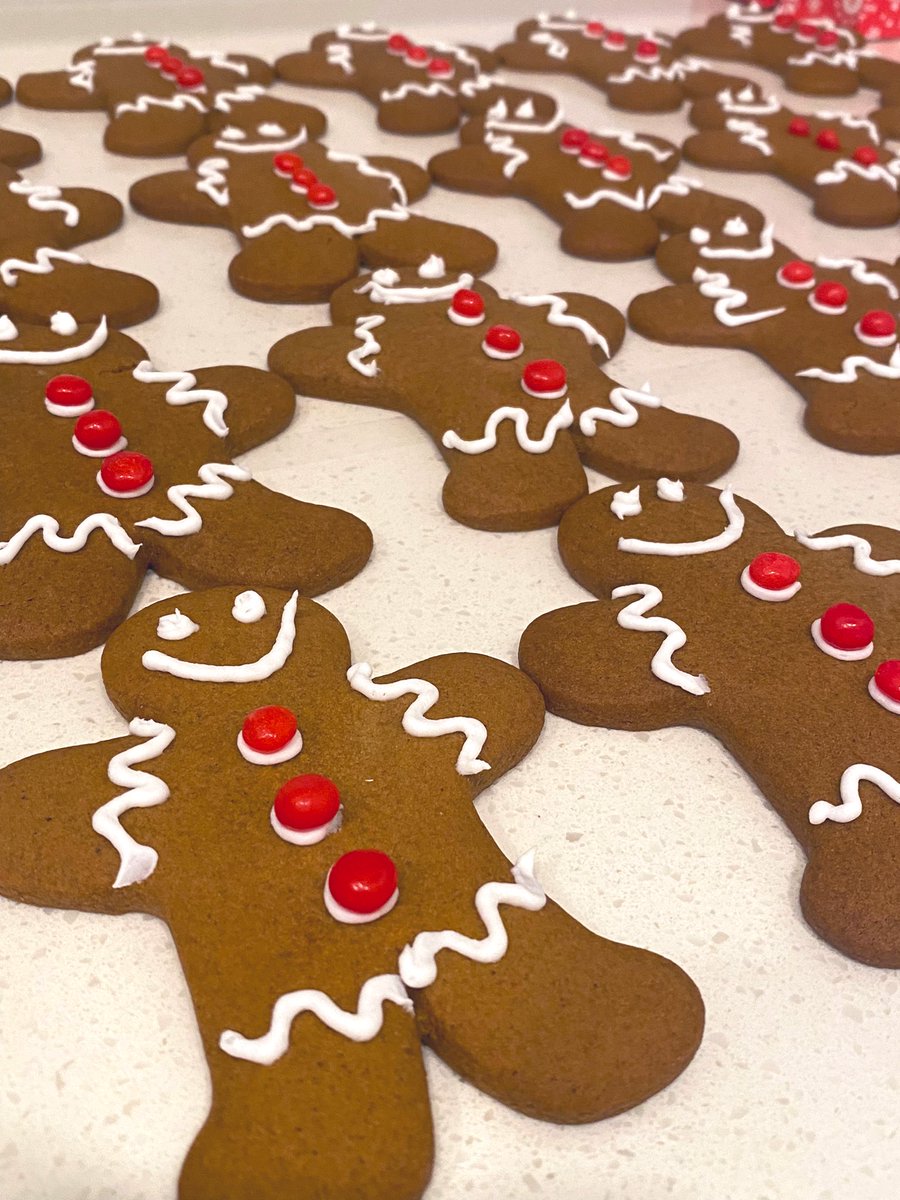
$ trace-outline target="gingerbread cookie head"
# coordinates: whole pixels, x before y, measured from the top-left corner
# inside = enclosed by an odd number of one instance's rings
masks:
[[[0,468],[0,611],[0,657],[41,658],[79,653],[101,642],[127,612],[148,566],[180,582],[197,585],[229,579],[292,581],[304,591],[318,591],[348,579],[364,565],[372,545],[368,528],[350,514],[301,503],[263,488],[232,458],[286,428],[295,410],[290,388],[265,372],[245,367],[212,367],[201,372],[156,370],[140,344],[109,330],[105,319],[92,328],[78,325],[71,314],[59,312],[47,327],[16,325],[7,317],[0,319],[0,373],[8,430]]]
[[[103,140],[107,149],[123,155],[160,156],[180,153],[203,132],[217,97],[248,85],[268,85],[274,79],[271,67],[256,57],[215,53],[194,53],[166,39],[153,39],[137,34],[129,38],[105,38],[76,52],[70,66],[66,70],[22,75],[17,87],[17,99],[26,106],[44,109],[105,110],[110,118]]]
[[[117,630],[103,653],[103,678],[115,704],[132,719],[129,737],[41,756],[6,769],[0,791],[0,891],[20,899],[107,911],[149,910],[168,921],[192,993],[213,1083],[212,1114],[189,1152],[181,1178],[182,1195],[260,1195],[274,1200],[313,1183],[322,1194],[419,1197],[427,1184],[432,1156],[430,1113],[420,1042],[425,1041],[458,1072],[505,1103],[540,1119],[590,1121],[632,1106],[675,1077],[690,1060],[702,1032],[703,1006],[692,983],[671,961],[596,937],[547,899],[528,851],[510,868],[474,811],[473,797],[523,758],[541,731],[543,708],[537,688],[519,671],[494,659],[465,653],[442,655],[383,678],[353,657],[337,619],[295,593],[265,587],[198,592],[144,608]],[[78,811],[46,822],[49,774],[70,768],[80,781]]]
[[[757,236],[742,219],[732,218],[719,228],[695,227],[690,234],[670,238],[657,255],[658,264],[677,285],[634,298],[628,314],[636,330],[655,340],[678,344],[735,346],[753,351],[773,366],[807,401],[805,421],[809,433],[829,445],[860,453],[897,453],[900,449],[900,416],[894,399],[900,370],[897,336],[900,274],[895,266],[867,260],[821,256],[811,264],[775,240],[771,224]]]
[[[799,897],[806,919],[820,935],[848,955],[877,966],[900,966],[900,758],[895,724],[900,718],[900,532],[868,526],[840,528],[815,537],[786,534],[767,513],[733,493],[663,479],[595,493],[571,509],[560,526],[559,545],[565,566],[600,600],[542,616],[527,629],[520,647],[520,663],[541,685],[551,710],[585,723],[635,730],[682,724],[708,729],[733,752],[792,830],[809,859]]]
[[[616,476],[627,472],[627,462],[676,460],[689,476],[710,478],[726,468],[738,453],[734,436],[717,424],[667,410],[650,390],[619,386],[601,368],[621,343],[624,327],[617,310],[593,297],[573,293],[501,296],[494,288],[469,274],[455,275],[434,255],[415,272],[384,269],[344,285],[331,299],[333,327],[304,330],[281,340],[270,352],[270,366],[303,393],[398,409],[416,419],[430,433],[450,469],[443,491],[444,506],[453,518],[477,528],[504,530],[537,528],[552,524],[587,488],[582,463]]]

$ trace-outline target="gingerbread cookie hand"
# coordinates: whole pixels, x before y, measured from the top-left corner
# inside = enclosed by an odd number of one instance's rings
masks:
[[[41,144],[31,136],[3,129],[0,129],[0,164],[16,169],[21,169],[39,162],[42,156]],[[0,76],[0,106],[6,105],[12,98],[13,93],[10,84]]]
[[[808,859],[800,899],[808,924],[841,951],[872,965],[900,967],[900,783],[895,724],[900,713],[900,640],[897,582],[900,576],[900,532],[872,527],[848,527],[817,536],[787,535],[763,510],[731,492],[664,480],[596,492],[565,515],[558,540],[565,565],[600,600],[543,616],[529,626],[520,643],[520,665],[539,682],[551,710],[583,723],[635,730],[681,724],[707,729],[735,754],[798,839]],[[826,708],[808,703],[811,694],[829,697]],[[842,713],[837,735],[832,715]]]

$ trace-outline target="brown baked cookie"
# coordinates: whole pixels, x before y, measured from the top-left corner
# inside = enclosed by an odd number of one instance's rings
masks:
[[[657,265],[676,285],[635,297],[629,308],[629,322],[643,336],[670,344],[733,347],[751,350],[771,365],[806,400],[805,424],[812,437],[839,449],[868,454],[900,453],[900,408],[897,398],[900,364],[897,331],[900,267],[862,259],[818,257],[815,264],[802,261],[788,247],[774,240],[771,224],[760,234],[751,231],[741,218],[732,218],[720,227],[694,228],[689,235],[674,236],[659,248]]]
[[[22,169],[38,162],[42,156],[41,144],[34,138],[28,135],[3,129],[0,129],[0,164],[17,169]],[[4,79],[0,77],[0,106],[6,105],[12,98],[13,93],[10,84]]]
[[[114,633],[103,654],[103,679],[113,703],[130,722],[130,736],[41,754],[6,768],[0,776],[0,893],[28,903],[111,913],[152,912],[170,926],[190,988],[212,1079],[212,1112],[188,1154],[180,1180],[180,1200],[284,1200],[289,1196],[409,1200],[421,1196],[431,1173],[433,1138],[422,1042],[476,1087],[534,1118],[569,1123],[590,1122],[629,1109],[676,1078],[692,1058],[702,1036],[703,1005],[693,981],[668,959],[594,935],[547,898],[536,876],[533,850],[510,866],[473,809],[473,799],[526,755],[541,731],[544,711],[537,688],[516,668],[480,654],[441,655],[376,680],[369,664],[353,662],[345,631],[327,610],[286,591],[219,589],[164,600],[138,612]],[[59,804],[59,779],[69,780],[67,804]]]
[[[776,176],[814,198],[814,215],[833,224],[861,227],[875,227],[895,224],[900,216],[900,155],[883,146],[876,113],[872,118],[830,111],[811,114],[796,113],[781,105],[777,97],[749,84],[735,93],[731,88],[695,102],[690,119],[702,132],[687,138],[682,149],[686,159],[695,164],[734,171],[762,172]]]
[[[254,300],[285,303],[325,302],[336,286],[356,276],[360,266],[415,265],[435,251],[455,270],[487,271],[496,261],[497,243],[478,231],[428,218],[412,211],[410,207],[431,185],[426,170],[407,160],[385,156],[366,157],[334,150],[315,140],[318,131],[304,114],[304,107],[274,102],[296,110],[294,117],[281,109],[278,122],[260,121],[256,105],[270,106],[268,97],[253,104],[244,104],[216,117],[214,131],[191,146],[188,169],[163,173],[135,182],[130,191],[131,204],[144,215],[163,220],[220,226],[232,231],[242,245],[228,268],[233,288]]]
[[[396,134],[435,134],[455,129],[464,115],[480,112],[502,98],[513,106],[530,101],[551,116],[555,104],[552,98],[501,83],[490,74],[497,66],[496,56],[482,48],[435,42],[423,45],[401,33],[379,28],[372,22],[356,26],[345,24],[312,37],[308,50],[284,55],[274,64],[279,77],[293,84],[353,91],[376,105],[378,126]]]
[[[549,121],[499,102],[483,117],[469,121],[460,132],[461,145],[432,157],[428,168],[436,181],[452,189],[486,195],[518,196],[534,203],[561,227],[560,245],[568,254],[611,262],[652,255],[662,233],[683,230],[702,222],[714,223],[737,211],[761,228],[764,219],[753,206],[708,192],[700,182],[675,174],[681,156],[677,146],[659,137],[605,129],[593,132],[567,124],[561,109]]]
[[[295,587],[310,595],[344,582],[365,566],[372,544],[369,528],[349,513],[300,502],[262,487],[232,458],[275,436],[291,422],[295,405],[290,387],[267,372],[243,366],[210,367],[197,372],[156,370],[141,345],[123,334],[109,332],[105,318],[94,326],[78,326],[70,314],[59,312],[48,326],[15,326],[8,317],[0,317],[0,411],[5,415],[0,467],[0,659],[60,658],[98,646],[127,614],[148,567],[189,587],[243,581]]]
[[[580,79],[603,91],[612,107],[633,112],[665,112],[677,110],[686,98],[729,85],[734,78],[712,69],[710,64],[688,56],[682,56],[673,48],[671,40],[658,34],[633,35],[605,26],[602,21],[582,18],[571,12],[563,16],[541,15],[518,24],[515,39],[498,47],[496,53],[503,64],[517,70],[560,73]]]
[[[712,15],[704,26],[684,30],[674,40],[674,50],[687,56],[695,54],[762,67],[779,74],[789,90],[808,95],[851,95],[867,83],[862,74],[869,56],[875,54],[856,33],[825,18],[799,22],[795,16],[778,12],[777,0],[746,0],[728,4],[725,12]]]
[[[718,476],[734,462],[739,448],[733,433],[717,423],[667,409],[651,392],[620,386],[600,369],[623,342],[624,323],[617,309],[591,296],[574,294],[501,296],[486,282],[451,272],[434,256],[417,271],[379,270],[364,280],[354,279],[336,291],[331,300],[332,326],[301,330],[278,341],[269,354],[269,365],[303,394],[394,409],[412,417],[428,431],[450,469],[442,493],[447,514],[466,525],[491,530],[526,530],[555,525],[564,510],[588,490],[583,464],[619,479],[653,467],[704,481]]]
[[[158,308],[158,291],[152,283],[138,275],[90,264],[71,248],[105,236],[121,226],[123,207],[113,195],[90,188],[60,188],[45,184],[33,184],[11,168],[0,166],[0,310],[17,319],[42,322],[59,310],[72,313],[79,322],[98,321],[104,314],[110,324],[119,328],[148,319]]]
[[[61,71],[32,73],[21,76],[15,89],[19,103],[38,109],[77,111],[105,111],[110,118],[104,136],[104,146],[114,153],[132,156],[162,156],[180,154],[207,128],[207,118],[222,97],[259,92],[275,78],[271,66],[255,56],[193,53],[169,41],[135,35],[130,38],[104,38],[77,51],[70,66]]]
[[[728,491],[664,480],[640,483],[625,493],[606,487],[568,511],[559,530],[559,550],[571,575],[600,599],[546,614],[528,626],[520,645],[520,664],[540,684],[550,711],[584,724],[641,731],[683,724],[709,731],[733,753],[787,824],[809,858],[799,892],[802,911],[812,928],[841,952],[874,966],[900,967],[900,562],[900,532],[870,525],[846,526],[816,537],[788,536],[766,512]]]

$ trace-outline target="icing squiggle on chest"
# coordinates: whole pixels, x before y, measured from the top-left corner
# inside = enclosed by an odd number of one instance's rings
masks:
[[[503,422],[510,421],[514,423],[516,442],[526,453],[537,454],[548,452],[554,444],[558,433],[572,425],[574,419],[570,403],[567,398],[562,406],[548,419],[542,435],[535,440],[528,435],[529,412],[518,406],[502,406],[491,413],[486,422],[483,435],[479,438],[467,440],[451,429],[442,436],[442,444],[447,448],[456,450],[469,455],[479,455],[496,448],[498,441],[498,429]]]

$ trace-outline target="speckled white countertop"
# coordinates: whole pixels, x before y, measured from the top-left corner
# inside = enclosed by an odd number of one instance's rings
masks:
[[[631,1113],[591,1127],[560,1128],[533,1122],[476,1093],[428,1054],[438,1152],[428,1200],[521,1200],[887,1200],[899,1191],[900,975],[851,963],[813,936],[797,910],[802,854],[755,787],[713,739],[688,730],[633,734],[581,728],[551,717],[536,751],[480,800],[479,814],[510,857],[536,844],[541,877],[551,895],[598,933],[660,951],[682,964],[701,987],[707,1006],[707,1036],[693,1064],[670,1089]],[[170,934],[154,919],[47,912],[0,901],[0,1196],[5,1200],[174,1200],[180,1162],[207,1112],[210,1083]],[[554,531],[502,535],[471,531],[448,520],[439,503],[445,467],[423,433],[402,416],[334,403],[307,401],[289,432],[245,458],[262,482],[304,499],[340,505],[368,520],[377,540],[372,563],[355,581],[324,599],[348,628],[356,655],[388,670],[437,652],[469,648],[513,660],[520,631],[540,612],[586,598],[557,561]],[[739,352],[666,348],[631,334],[611,369],[631,386],[649,379],[668,402],[722,420],[739,434],[743,452],[727,479],[786,523],[817,529],[850,521],[897,523],[898,461],[850,456],[819,445],[802,432],[800,398],[758,360]],[[235,245],[226,232],[156,224],[131,214],[121,232],[86,249],[93,261],[139,271],[157,282],[164,298],[159,315],[134,331],[160,368],[232,361],[263,365],[268,346],[290,330],[326,320],[324,307],[258,306],[229,292],[224,272]],[[466,220],[498,238],[502,254],[491,281],[517,290],[590,290],[617,304],[664,282],[650,262],[605,266],[567,258],[556,249],[556,227],[523,201],[461,198],[437,189],[420,206],[434,216]],[[119,735],[125,729],[100,686],[99,650],[71,660],[0,665],[0,762],[54,747]],[[41,113],[11,107],[0,120],[41,137],[46,159],[28,173],[35,181],[102,186],[124,198],[131,181],[164,165],[111,157],[101,150],[102,116]],[[775,181],[743,175],[732,186],[777,219],[778,229],[800,252],[897,256],[898,230],[853,232],[814,223],[806,199]],[[330,116],[330,144],[359,151],[401,153],[422,162],[454,138],[396,139],[376,131],[369,106],[361,98],[285,87],[282,94],[320,103]],[[206,41],[271,55],[306,44],[296,5],[282,27],[245,34],[233,5]],[[0,50],[0,74],[57,67],[82,39],[61,34],[86,18],[83,5],[53,43],[38,35]],[[572,118],[594,126],[633,122],[608,111],[598,93],[574,81],[533,76],[536,87],[555,87]],[[415,30],[492,44],[510,30],[511,22]],[[153,6],[121,4],[122,25],[90,25],[90,33],[125,32],[138,22],[156,32]],[[683,114],[634,121],[631,125],[679,140],[689,129]],[[179,589],[152,577],[140,595],[141,605]],[[691,172],[726,192],[727,177],[691,167]],[[375,15],[372,7],[345,3],[340,17]],[[619,2],[600,6],[604,17],[635,10]],[[661,3],[670,23],[691,5]],[[846,103],[858,111],[872,104],[867,94]]]

